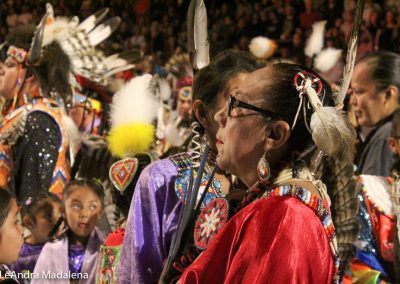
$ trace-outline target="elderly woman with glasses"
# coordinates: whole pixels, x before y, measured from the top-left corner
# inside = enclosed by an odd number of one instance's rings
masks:
[[[338,254],[334,229],[330,215],[329,200],[324,183],[314,178],[313,167],[320,163],[324,163],[324,152],[342,159],[344,149],[337,144],[348,143],[333,134],[349,133],[354,138],[353,132],[348,124],[335,108],[326,106],[334,105],[329,88],[315,73],[299,65],[278,63],[258,70],[252,73],[231,92],[229,102],[225,108],[216,113],[215,118],[220,127],[217,133],[218,166],[239,177],[249,189],[241,202],[230,202],[229,194],[225,199],[219,198],[200,212],[197,223],[202,219],[209,220],[207,224],[196,225],[194,238],[197,245],[204,245],[205,251],[182,275],[179,283],[324,283],[337,282]],[[331,115],[341,127],[323,117]]]

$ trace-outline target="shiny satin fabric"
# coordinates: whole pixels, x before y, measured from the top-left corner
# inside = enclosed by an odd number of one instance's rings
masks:
[[[247,206],[233,217],[219,235],[209,245],[207,249],[183,274],[179,283],[326,283],[331,283],[335,272],[334,260],[330,248],[327,236],[321,222],[312,209],[294,197],[273,196],[258,200]]]
[[[179,214],[182,204],[179,200],[175,192],[174,187],[178,172],[173,163],[169,159],[164,159],[153,163],[144,169],[140,177],[136,186],[128,217],[125,234],[117,283],[156,283],[160,277],[163,267],[163,262],[167,258],[172,238],[177,226]]]

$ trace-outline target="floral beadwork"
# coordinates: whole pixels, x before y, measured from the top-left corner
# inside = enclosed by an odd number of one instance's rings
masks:
[[[194,234],[194,239],[196,247],[202,250],[206,249],[208,244],[222,229],[226,224],[228,220],[229,205],[227,200],[223,198],[217,198],[212,201],[206,206],[202,209],[198,218],[195,225]]]

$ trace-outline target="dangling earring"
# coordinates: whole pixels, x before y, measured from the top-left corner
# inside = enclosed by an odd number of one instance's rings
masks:
[[[266,154],[265,152],[259,161],[257,167],[257,173],[259,177],[260,181],[264,182],[269,180],[271,177],[271,171],[270,166],[267,159],[266,158]]]

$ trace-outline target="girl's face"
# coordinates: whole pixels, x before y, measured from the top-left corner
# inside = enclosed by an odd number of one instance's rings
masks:
[[[95,227],[97,222],[100,217],[102,213],[102,204],[97,194],[91,189],[85,186],[81,187],[76,186],[66,199],[65,202],[65,210],[67,222],[71,230],[75,236],[79,239],[86,239],[90,234]]]
[[[20,250],[23,244],[23,228],[19,220],[19,208],[14,198],[12,201],[11,209],[4,223],[0,228],[0,263],[4,264],[8,264],[13,262],[17,260],[19,255]]]
[[[45,243],[48,239],[49,234],[51,230],[56,223],[60,215],[61,204],[58,202],[51,201],[49,206],[47,206],[38,211],[35,215],[35,221],[30,223],[29,229],[30,229],[32,236],[32,241],[35,244],[41,244]]]

